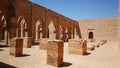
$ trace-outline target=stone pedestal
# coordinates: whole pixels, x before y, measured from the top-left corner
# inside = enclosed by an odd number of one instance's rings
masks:
[[[23,47],[30,48],[31,48],[32,42],[32,41],[31,37],[24,37],[23,40]]]
[[[86,40],[74,39],[70,39],[69,42],[69,53],[76,54],[85,55],[87,52],[87,41]]]
[[[48,45],[47,54],[47,64],[58,67],[62,65],[63,63],[63,46],[64,44],[62,40],[53,40],[55,41],[52,40],[50,41],[48,41]]]
[[[21,56],[23,51],[23,39],[21,38],[13,38],[12,40],[11,38],[10,49],[10,55],[12,55],[16,57],[19,56]]]
[[[48,44],[48,42],[49,38],[43,38],[41,39],[40,40],[39,45],[40,49],[42,49],[47,50]]]

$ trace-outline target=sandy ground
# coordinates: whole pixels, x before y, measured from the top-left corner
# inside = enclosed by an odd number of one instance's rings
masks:
[[[101,47],[97,48],[93,51],[88,51],[88,54],[83,56],[82,55],[78,55],[70,54],[68,52],[68,43],[65,43],[64,48],[64,65],[61,67],[58,68],[120,68],[120,52],[118,48],[118,46],[116,42],[109,42],[105,44],[100,46]],[[32,48],[24,48],[23,54],[24,54],[23,56],[19,57],[14,57],[9,55],[9,47],[0,47],[0,68],[57,68],[50,65],[47,65],[46,62],[46,54],[47,56],[46,50],[40,50],[38,45],[35,46],[32,46]]]

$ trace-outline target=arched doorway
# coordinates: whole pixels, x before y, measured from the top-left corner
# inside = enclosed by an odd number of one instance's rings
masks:
[[[89,39],[93,39],[93,32],[89,32]]]

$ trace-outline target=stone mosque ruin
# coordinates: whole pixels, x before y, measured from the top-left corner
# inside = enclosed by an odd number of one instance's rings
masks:
[[[7,49],[9,56],[15,56],[14,58],[18,57],[19,59],[19,56],[22,57],[27,49],[28,48],[32,49],[33,46],[37,44],[39,46],[37,49],[45,51],[46,59],[46,64],[58,67],[60,66],[64,66],[66,64],[64,61],[64,57],[66,57],[66,49],[67,51],[67,56],[68,54],[77,55],[87,55],[89,51],[92,51],[96,49],[97,48],[99,48],[105,44],[109,42],[117,42],[118,44],[118,46],[120,46],[120,42],[119,44],[120,38],[120,0],[119,1],[119,12],[117,17],[103,18],[90,19],[80,20],[74,20],[67,17],[51,10],[42,6],[38,5],[27,0],[1,0],[0,3],[0,49],[2,49],[1,45],[2,46],[6,46],[10,48],[9,49],[8,51]],[[0,60],[0,67],[2,62]],[[0,50],[1,53],[3,51],[1,50]],[[41,57],[43,56],[39,56],[39,58]],[[68,43],[68,45],[65,44]],[[45,66],[44,63],[43,66]],[[68,47],[67,49],[65,48]]]

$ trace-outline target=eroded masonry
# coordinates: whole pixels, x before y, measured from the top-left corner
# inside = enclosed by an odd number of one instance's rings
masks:
[[[0,1],[0,42],[4,42],[2,43],[10,47],[10,55],[19,56],[21,56],[23,53],[23,49],[24,47],[29,48],[31,48],[32,45],[39,43],[39,49],[47,50],[47,64],[49,64],[55,66],[59,66],[63,64],[64,48],[64,42],[68,42],[68,52],[74,54],[86,55],[87,54],[87,50],[94,50],[95,48],[100,46],[110,41],[115,41],[119,42],[120,40],[120,2],[119,5],[119,12],[117,17],[109,18],[103,18],[97,19],[99,18],[94,19],[80,20],[73,20],[67,17],[60,14],[49,9],[31,2],[27,0],[2,0],[4,1]],[[86,45],[89,44],[90,42],[90,45]]]

